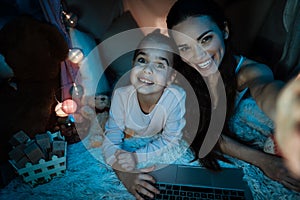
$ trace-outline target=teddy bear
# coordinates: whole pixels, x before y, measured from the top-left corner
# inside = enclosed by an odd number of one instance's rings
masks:
[[[64,37],[55,26],[27,15],[21,15],[11,20],[4,25],[0,31],[0,51],[9,67],[13,70],[14,77],[0,85],[0,91],[1,95],[0,102],[1,107],[0,112],[1,116],[0,125],[1,140],[0,151],[0,164],[7,161],[10,147],[8,142],[12,135],[21,130],[33,138],[36,134],[43,133],[49,130],[57,119],[54,110],[56,103],[59,98],[60,80],[60,72],[61,62],[67,58],[69,49],[66,41]]]
[[[108,95],[104,94],[98,94],[94,96],[84,96],[82,99],[82,105],[78,113],[85,119],[89,120],[89,125],[88,132],[87,134],[78,132],[79,135],[85,135],[88,137],[82,142],[85,143],[89,148],[93,148],[98,147],[102,145],[104,130],[105,132],[105,124],[108,118],[108,114],[110,105],[110,99]],[[81,122],[77,123],[80,127]]]
[[[104,94],[100,94],[95,96],[95,108],[96,110],[98,123],[99,123],[101,128],[105,131],[105,124],[107,120],[109,115],[110,101],[109,95]]]

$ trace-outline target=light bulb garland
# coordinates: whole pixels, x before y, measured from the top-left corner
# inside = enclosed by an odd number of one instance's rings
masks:
[[[70,61],[72,63],[77,64],[81,62],[84,58],[84,55],[81,49],[77,48],[72,48],[72,46],[70,43],[70,47],[67,60],[63,61],[66,68],[67,77],[68,77],[72,84],[72,85],[69,90],[70,95],[71,94],[72,98],[79,99],[83,96],[84,92],[84,90],[82,86],[75,83],[74,79],[73,69],[70,69],[71,64],[66,62]],[[59,117],[66,117],[70,118],[71,117],[75,122],[74,114],[76,117],[76,112],[80,105],[76,103],[81,101],[76,101],[68,97],[65,100],[63,96],[63,102],[58,101],[55,94],[55,98],[57,102],[57,104],[55,108],[56,115]],[[77,16],[73,13],[62,10],[62,19],[64,23],[67,27],[71,27],[74,28],[77,24],[78,20]]]

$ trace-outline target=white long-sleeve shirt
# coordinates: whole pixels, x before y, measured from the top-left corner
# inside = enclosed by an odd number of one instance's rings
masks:
[[[102,147],[103,152],[106,162],[111,165],[115,162],[115,153],[118,149],[122,149],[122,145],[125,138],[125,131],[134,133],[133,137],[149,137],[160,134],[157,138],[146,145],[140,148],[135,151],[138,162],[145,162],[153,157],[151,156],[160,156],[164,149],[173,145],[179,145],[179,141],[182,137],[182,130],[185,125],[185,103],[186,95],[184,90],[180,87],[176,85],[171,85],[165,89],[161,97],[153,110],[148,114],[143,113],[139,105],[135,88],[131,85],[116,89],[112,98],[111,108],[109,114],[109,118],[105,127],[105,138]]]

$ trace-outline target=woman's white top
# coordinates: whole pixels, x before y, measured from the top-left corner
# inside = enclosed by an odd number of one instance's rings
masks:
[[[235,108],[236,108],[245,94],[248,90],[248,88],[245,88],[245,89],[239,92],[238,90],[236,94],[235,104]],[[235,71],[236,76],[241,68],[243,61],[244,63],[245,57],[241,56],[238,64],[235,70]]]

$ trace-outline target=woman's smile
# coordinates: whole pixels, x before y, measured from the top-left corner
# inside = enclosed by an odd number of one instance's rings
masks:
[[[197,64],[199,68],[200,67],[202,69],[208,68],[208,67],[212,62],[212,60],[210,59],[201,63]]]

